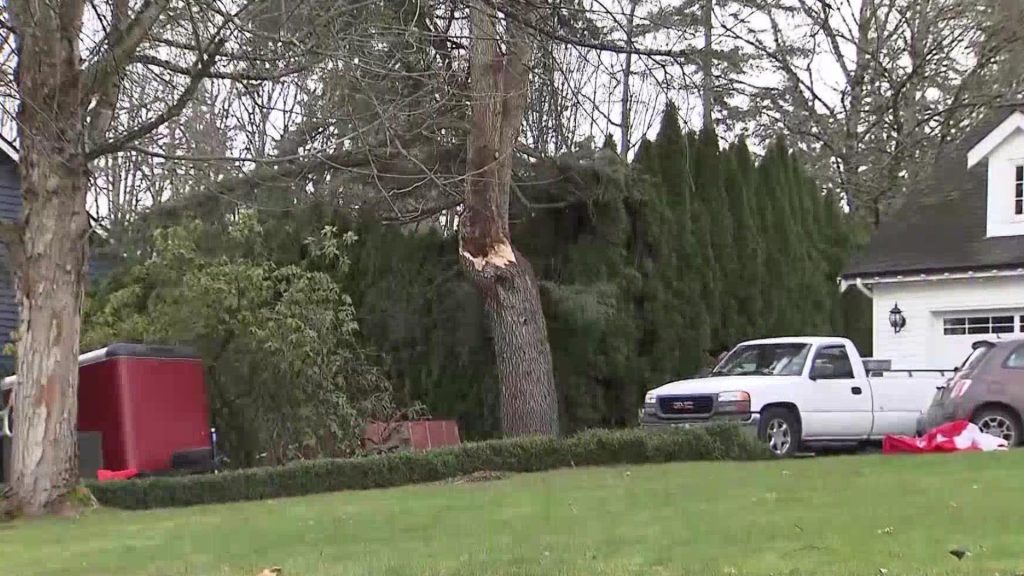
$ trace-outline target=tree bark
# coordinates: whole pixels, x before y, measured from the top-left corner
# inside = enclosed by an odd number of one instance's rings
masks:
[[[864,166],[861,122],[863,117],[865,93],[872,67],[876,65],[877,53],[872,54],[869,44],[877,15],[875,0],[863,0],[860,7],[857,25],[858,33],[853,69],[844,71],[847,78],[849,97],[841,147],[838,155],[842,162],[844,192],[851,210],[861,221],[873,223],[873,228],[878,226],[879,214],[877,203],[867,201],[868,192],[864,174],[862,170]],[[831,44],[838,46],[838,36],[830,27],[824,30]],[[840,48],[834,48],[837,60],[842,61]]]
[[[508,220],[508,204],[514,146],[519,136],[526,100],[532,44],[527,28],[509,19],[505,30],[508,53],[502,56],[498,36],[498,14],[494,7],[483,0],[472,2],[470,10],[471,37],[470,70],[472,87],[471,124],[465,210],[460,222],[460,251],[464,267],[483,296],[493,333],[501,400],[502,430],[505,436],[558,434],[558,408],[549,342],[536,278],[528,261],[511,245]]]
[[[17,364],[19,381],[14,390],[14,426],[11,487],[16,504],[27,514],[43,513],[75,487],[78,477],[78,456],[76,435],[79,334],[89,223],[86,207],[87,172],[80,105],[82,93],[79,41],[83,2],[42,3],[20,0],[11,3],[17,35],[18,65],[16,80],[21,98],[19,111],[20,171],[24,199],[21,245],[13,247],[21,305]]]
[[[703,48],[701,53],[702,95],[703,129],[708,130],[713,130],[714,92],[713,65],[713,39],[712,35],[713,29],[713,0],[702,0],[702,8]]]
[[[483,296],[493,334],[500,393],[502,433],[506,436],[539,435],[557,435],[559,426],[557,397],[555,388],[550,347],[536,279],[529,262],[518,251],[512,250],[514,260],[496,273],[472,270],[470,274]]]
[[[631,92],[632,61],[633,52],[626,52],[625,57],[622,82],[622,98],[620,122],[620,157],[626,159],[631,148],[631,117],[632,113],[631,104],[632,97]],[[631,0],[629,6],[625,28],[627,46],[633,48],[635,14],[639,0]]]

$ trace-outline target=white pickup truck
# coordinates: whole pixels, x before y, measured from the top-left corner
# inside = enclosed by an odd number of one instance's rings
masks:
[[[928,408],[937,388],[942,386],[953,371],[906,370],[896,371],[883,369],[884,362],[862,359],[852,342],[842,338],[794,337],[751,341],[738,344],[707,376],[668,383],[646,393],[639,417],[642,427],[691,426],[712,422],[735,421],[751,427],[776,456],[789,456],[802,449],[829,444],[858,444],[880,439],[889,434],[915,434],[919,416]]]

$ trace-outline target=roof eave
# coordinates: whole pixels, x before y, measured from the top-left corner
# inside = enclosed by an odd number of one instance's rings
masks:
[[[0,152],[7,156],[16,163],[20,163],[20,156],[19,151],[16,145],[0,135]]]
[[[929,281],[1002,277],[1024,277],[1024,262],[1016,264],[999,266],[977,267],[954,269],[950,268],[940,269],[878,272],[867,272],[845,273],[839,277],[841,292],[856,284],[884,284]]]
[[[1017,130],[1024,130],[1024,115],[1018,110],[1011,114],[1001,123],[968,151],[967,158],[967,167],[969,170],[986,158],[1001,144]]]

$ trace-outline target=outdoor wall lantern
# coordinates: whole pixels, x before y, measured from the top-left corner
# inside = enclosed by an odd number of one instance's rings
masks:
[[[893,328],[895,333],[900,333],[905,328],[907,321],[897,302],[889,313],[889,325]]]

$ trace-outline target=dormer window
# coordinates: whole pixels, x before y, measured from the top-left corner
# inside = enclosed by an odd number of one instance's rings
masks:
[[[1014,204],[1014,214],[1017,216],[1024,216],[1024,165],[1017,165],[1016,168],[1015,189]]]
[[[986,215],[985,238],[1016,237],[1024,238],[1024,107],[1009,114],[1002,123],[969,150],[967,156],[967,167],[969,171],[983,161],[987,161],[987,191],[977,191],[986,197]]]

